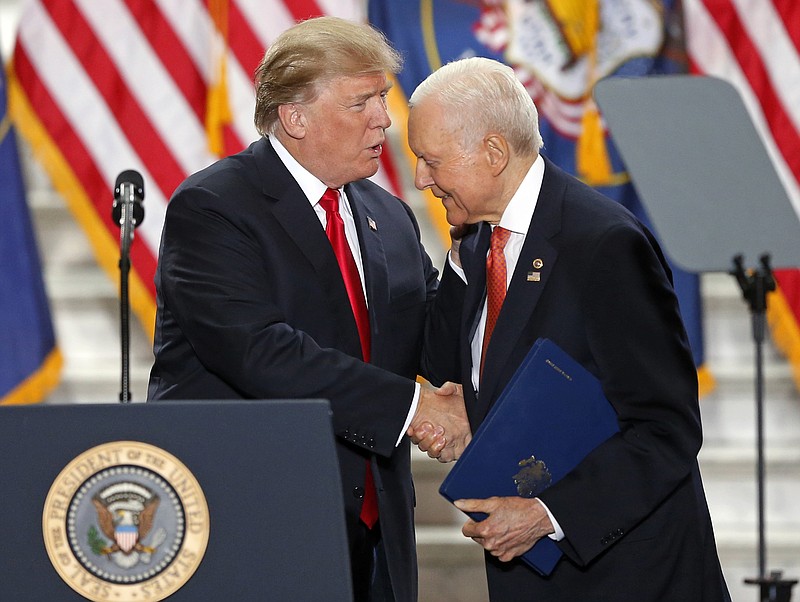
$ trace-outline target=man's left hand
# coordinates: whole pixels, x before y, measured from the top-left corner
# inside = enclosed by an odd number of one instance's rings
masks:
[[[479,523],[471,519],[463,525],[462,534],[471,538],[500,560],[506,562],[525,553],[540,539],[555,531],[545,509],[536,499],[517,497],[492,497],[487,499],[472,499],[456,500],[455,505],[461,510],[467,512],[480,512],[489,516]]]

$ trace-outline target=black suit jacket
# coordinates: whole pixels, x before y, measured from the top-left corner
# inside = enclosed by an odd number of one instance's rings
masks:
[[[479,394],[465,386],[470,423],[476,430],[537,337],[549,337],[600,379],[605,393],[617,410],[621,431],[590,454],[574,471],[540,495],[567,535],[559,544],[566,555],[550,578],[542,578],[518,560],[505,564],[487,555],[487,574],[492,600],[677,602],[729,600],[719,564],[714,537],[696,460],[702,437],[697,394],[696,371],[671,284],[671,273],[655,239],[625,208],[587,187],[546,160],[544,179],[535,212],[487,352]],[[489,225],[484,223],[462,241],[459,254],[469,282],[466,288],[447,266],[439,291],[453,296],[460,290],[463,301],[459,327],[454,319],[444,320],[439,340],[429,342],[427,360],[436,372],[435,381],[447,379],[470,383],[471,363],[470,345],[485,295],[485,259],[489,242]]]
[[[267,139],[261,139],[239,154],[224,159],[187,179],[176,191],[168,205],[156,278],[158,301],[154,363],[147,399],[326,398],[331,402],[342,479],[348,530],[356,526],[363,492],[365,458],[371,459],[379,498],[380,521],[397,602],[415,601],[417,589],[409,442],[405,436],[399,447],[394,447],[409,410],[418,369],[426,310],[437,286],[437,274],[421,244],[417,223],[407,205],[368,180],[349,184],[345,189],[355,217],[364,266],[371,330],[371,364],[363,363],[356,325],[333,250],[311,206]]]

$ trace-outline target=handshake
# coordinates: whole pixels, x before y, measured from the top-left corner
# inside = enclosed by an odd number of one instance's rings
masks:
[[[422,386],[420,397],[416,413],[407,432],[413,442],[422,451],[444,463],[453,461],[459,458],[472,437],[465,407],[462,386],[448,381],[438,389]]]

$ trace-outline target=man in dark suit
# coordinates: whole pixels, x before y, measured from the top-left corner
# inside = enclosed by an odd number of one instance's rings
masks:
[[[263,137],[241,153],[221,160],[180,184],[168,205],[157,272],[158,307],[153,366],[147,399],[324,398],[330,400],[342,479],[356,601],[415,602],[417,589],[410,450],[406,430],[421,419],[464,435],[444,452],[453,455],[467,443],[469,430],[462,399],[439,394],[416,383],[425,321],[436,292],[438,275],[422,245],[418,227],[409,206],[366,179],[376,173],[390,120],[386,110],[387,73],[399,71],[400,58],[379,33],[365,25],[326,17],[303,22],[284,32],[267,51],[256,73],[256,126]]]
[[[410,98],[409,143],[417,158],[416,186],[429,189],[442,200],[450,224],[462,231],[459,247],[452,250],[442,278],[440,295],[461,296],[461,317],[445,320],[437,338],[425,346],[435,381],[463,382],[468,414],[474,433],[538,337],[550,338],[597,377],[618,415],[620,432],[596,448],[574,470],[535,498],[509,497],[457,501],[461,510],[488,514],[484,522],[467,521],[462,531],[485,548],[489,591],[492,601],[545,601],[716,602],[730,599],[721,570],[696,458],[702,439],[695,368],[671,283],[671,273],[655,239],[627,210],[570,176],[538,153],[542,145],[535,105],[510,68],[490,59],[470,58],[446,65],[423,82]],[[565,555],[549,577],[542,577],[517,558],[542,537],[554,538]],[[421,424],[413,438],[434,455],[442,440]],[[505,268],[500,292],[493,290],[495,269]]]

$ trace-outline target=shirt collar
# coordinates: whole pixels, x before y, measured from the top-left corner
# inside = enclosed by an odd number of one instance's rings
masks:
[[[507,206],[498,225],[518,234],[527,235],[528,230],[537,204],[543,180],[545,164],[542,156],[538,155],[528,171],[520,185]]]
[[[269,134],[268,138],[279,158],[298,184],[307,198],[312,207],[317,204],[328,187],[299,163],[274,135]],[[348,212],[350,212],[349,203],[342,203]],[[340,189],[341,197],[345,198],[344,191]]]

